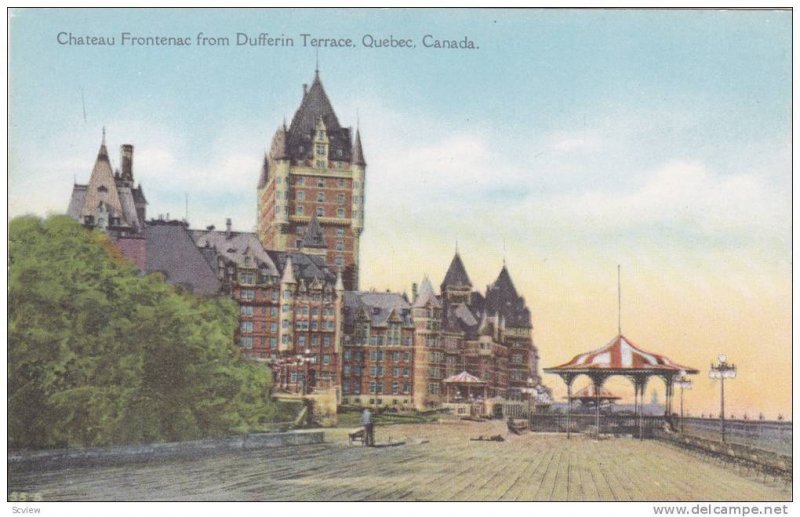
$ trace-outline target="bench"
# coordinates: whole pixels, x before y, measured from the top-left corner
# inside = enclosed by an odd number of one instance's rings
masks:
[[[366,430],[363,426],[352,430],[348,432],[349,444],[352,445],[355,441],[359,441],[363,444],[365,443],[366,435]]]

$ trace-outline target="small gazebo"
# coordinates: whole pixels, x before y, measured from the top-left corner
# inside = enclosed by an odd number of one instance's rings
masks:
[[[545,372],[559,375],[567,385],[568,399],[572,399],[572,384],[575,378],[583,374],[590,378],[595,389],[596,403],[595,417],[597,433],[600,429],[599,396],[604,382],[611,376],[625,376],[633,382],[635,391],[635,410],[641,437],[641,409],[646,385],[650,377],[655,376],[663,379],[666,386],[666,412],[671,415],[673,385],[674,379],[681,374],[697,374],[699,370],[676,363],[665,356],[643,350],[620,333],[606,345],[601,348],[575,356],[568,362],[561,365],[544,369]],[[571,403],[567,406],[567,432],[568,438],[570,433],[569,423]]]
[[[456,394],[467,400],[472,399],[478,396],[482,398],[486,398],[487,392],[487,382],[483,381],[477,377],[463,370],[461,373],[448,377],[442,381],[445,385],[445,396],[448,403],[453,401],[453,395]]]
[[[615,395],[609,390],[606,387],[602,386],[597,390],[594,384],[589,384],[575,393],[570,397],[566,397],[570,403],[573,401],[577,401],[584,405],[594,405],[598,403],[601,405],[605,403],[608,404],[620,399],[621,397]]]

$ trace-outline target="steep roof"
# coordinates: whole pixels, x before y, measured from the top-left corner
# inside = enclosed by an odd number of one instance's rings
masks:
[[[327,245],[324,239],[324,233],[318,221],[316,214],[313,214],[300,245],[301,248],[327,248]]]
[[[360,135],[360,131],[357,129],[355,138],[355,142],[353,148],[352,162],[357,165],[365,166],[366,162],[364,156]]]
[[[83,207],[85,203],[85,201],[87,186],[83,185],[74,184],[69,205],[66,214],[74,219],[81,221],[82,220],[81,213]]]
[[[215,230],[192,230],[190,233],[198,247],[202,249],[211,249],[238,267],[253,268],[258,268],[266,271],[269,276],[278,276],[278,271],[272,259],[264,249],[254,232],[230,232]]]
[[[316,278],[335,286],[336,278],[336,273],[330,270],[325,263],[325,257],[316,256],[298,252],[290,252],[270,250],[265,250],[276,266],[280,275],[283,275],[288,258],[291,257],[291,262],[293,266],[294,276],[296,281],[304,280],[307,284]]]
[[[507,269],[504,265],[497,279],[493,283],[488,286],[485,301],[485,310],[490,313],[502,315],[505,318],[507,326],[519,328],[531,328],[531,318],[529,309],[526,307],[524,299],[518,295]]]
[[[146,241],[146,259],[145,268],[148,273],[160,272],[165,275],[168,282],[191,290],[196,293],[208,295],[217,293],[220,288],[220,283],[214,270],[196,245],[184,223],[173,221],[151,221],[146,224],[144,233]]]
[[[321,116],[325,126],[329,143],[329,158],[333,160],[350,161],[352,149],[351,134],[350,129],[341,127],[330,101],[322,85],[317,71],[311,86],[304,94],[299,108],[295,113],[286,135],[286,153],[288,158],[301,161],[312,157],[313,150],[312,139],[318,120]]]
[[[401,294],[397,293],[385,292],[344,291],[344,325],[351,325],[362,311],[369,316],[371,325],[375,327],[385,327],[394,313],[405,327],[413,325],[410,312],[411,307]]]
[[[260,175],[259,180],[257,186],[258,189],[262,189],[269,181],[269,161],[267,156],[265,154]]]
[[[118,213],[123,212],[115,180],[104,139],[103,138],[91,175],[89,183],[86,188],[86,193],[84,203],[80,213],[81,217],[89,215],[94,216],[97,209],[101,202],[108,204],[112,209]]]
[[[441,286],[441,291],[444,292],[446,287],[450,286],[455,287],[471,287],[472,284],[466,272],[465,268],[458,252],[456,252],[447,271]]]
[[[423,279],[420,285],[418,294],[416,299],[413,303],[413,307],[424,307],[430,303],[435,307],[441,307],[441,303],[437,298],[435,294],[431,283],[427,276],[423,278]]]

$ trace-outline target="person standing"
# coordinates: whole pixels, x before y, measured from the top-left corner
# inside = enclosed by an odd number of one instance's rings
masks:
[[[374,446],[374,425],[371,413],[368,408],[365,408],[362,414],[361,419],[361,423],[365,430],[364,443],[367,446]]]

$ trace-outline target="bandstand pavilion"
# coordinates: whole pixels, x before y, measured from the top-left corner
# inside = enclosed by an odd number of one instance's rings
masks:
[[[561,365],[543,369],[548,373],[559,375],[567,385],[568,400],[572,398],[572,386],[574,379],[585,374],[592,382],[596,399],[595,404],[595,424],[598,434],[600,429],[600,402],[599,397],[604,383],[609,377],[622,376],[632,380],[635,392],[635,412],[640,435],[642,437],[642,407],[645,388],[650,377],[660,377],[666,384],[666,411],[669,416],[672,412],[672,403],[673,383],[676,377],[682,374],[697,374],[698,370],[674,362],[665,356],[644,350],[620,333],[606,345],[601,348],[577,355],[568,362]],[[570,435],[570,404],[568,404],[567,415],[567,437]]]

